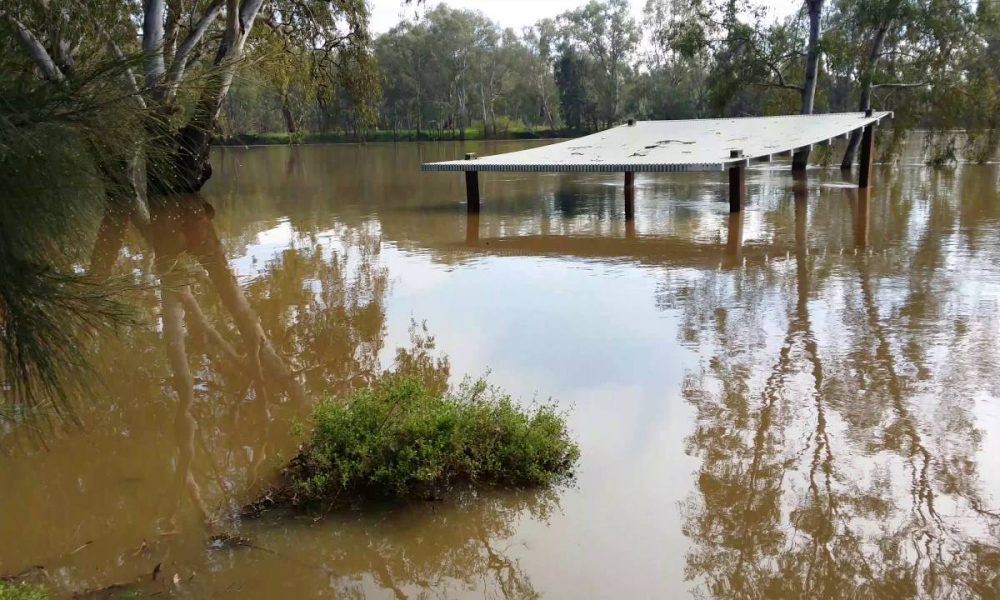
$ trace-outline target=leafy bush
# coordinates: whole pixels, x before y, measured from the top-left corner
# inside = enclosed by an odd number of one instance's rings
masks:
[[[42,587],[24,582],[20,583],[10,583],[0,580],[0,600],[47,600],[48,596]]]
[[[580,451],[568,434],[564,416],[548,403],[528,409],[517,406],[509,396],[486,384],[484,380],[466,381],[455,392],[437,393],[415,376],[389,375],[369,389],[356,392],[347,402],[331,400],[321,402],[313,409],[314,430],[308,442],[286,470],[288,501],[292,504],[330,503],[360,496],[421,497],[445,491],[459,483],[519,486],[545,486],[569,477]]]

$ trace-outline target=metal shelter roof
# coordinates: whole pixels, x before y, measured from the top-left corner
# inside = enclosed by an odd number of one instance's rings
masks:
[[[828,142],[891,116],[892,112],[876,112],[868,116],[863,112],[827,114],[657,121],[639,121],[631,125],[621,125],[587,136],[531,149],[466,160],[458,160],[422,164],[422,170],[429,171],[604,172],[661,172],[721,170],[756,159],[766,159],[804,147]],[[743,152],[739,158],[730,157],[733,149]]]

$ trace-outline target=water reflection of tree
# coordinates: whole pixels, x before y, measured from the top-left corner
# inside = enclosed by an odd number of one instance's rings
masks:
[[[997,398],[995,332],[1000,320],[997,307],[975,304],[960,284],[982,264],[997,259],[995,244],[990,257],[963,254],[950,237],[961,219],[961,236],[970,241],[988,235],[981,226],[1000,215],[997,205],[978,206],[979,217],[969,219],[959,183],[937,181],[927,202],[917,204],[904,186],[893,186],[878,210],[895,241],[885,252],[860,252],[856,257],[809,252],[807,200],[797,186],[794,201],[778,213],[784,228],[795,231],[795,251],[790,258],[736,271],[701,272],[695,277],[666,279],[657,302],[683,314],[682,339],[709,354],[702,368],[688,376],[683,393],[696,412],[696,427],[687,441],[688,452],[701,458],[696,490],[684,506],[685,532],[694,544],[687,557],[687,575],[704,595],[715,597],[996,597],[1000,592],[1000,518],[982,491],[975,458],[981,437],[972,412],[975,394],[985,392]],[[905,219],[891,213],[892,206],[905,204]]]
[[[539,490],[526,492],[496,493],[490,492],[452,501],[437,507],[414,507],[400,515],[387,515],[387,519],[418,520],[419,535],[396,535],[390,522],[382,522],[379,527],[359,527],[338,532],[348,542],[335,547],[325,546],[320,552],[325,565],[338,575],[336,588],[339,596],[355,593],[362,598],[365,594],[364,586],[356,584],[359,575],[370,575],[378,587],[391,592],[397,597],[451,596],[460,590],[481,589],[486,597],[519,598],[540,598],[517,559],[510,556],[507,540],[514,536],[519,520],[525,517],[545,521],[558,506],[558,490]]]
[[[101,391],[78,412],[89,440],[76,457],[62,456],[78,443],[72,438],[54,440],[55,448],[47,452],[28,447],[17,448],[17,461],[0,479],[15,499],[32,498],[32,519],[22,520],[0,515],[0,528],[13,539],[33,538],[57,540],[38,557],[0,552],[5,574],[19,568],[19,560],[43,561],[48,569],[64,568],[63,584],[70,590],[98,588],[110,582],[130,581],[136,572],[147,576],[156,562],[170,556],[172,563],[203,545],[206,534],[225,524],[227,511],[237,512],[280,467],[281,456],[289,457],[298,443],[292,432],[291,420],[308,418],[308,402],[300,402],[285,384],[295,378],[307,399],[336,396],[366,383],[381,371],[380,354],[385,338],[385,301],[389,277],[380,261],[377,229],[343,227],[320,238],[299,234],[247,281],[237,282],[207,206],[197,201],[163,206],[165,212],[155,213],[141,240],[122,237],[116,272],[159,284],[135,295],[136,308],[160,327],[138,328],[131,335],[101,339],[96,349]],[[439,385],[448,380],[448,360],[437,355],[431,333],[415,324],[410,346],[396,350],[397,367],[418,371]],[[233,317],[233,302],[252,309],[252,318],[242,324]],[[284,364],[284,372],[267,367],[264,345]],[[132,481],[117,502],[108,503],[109,494],[123,493],[123,480]],[[246,345],[246,331],[259,333],[255,347]],[[1,440],[5,451],[14,448],[13,434]],[[86,541],[87,553],[69,554]],[[27,477],[32,472],[45,472],[47,477]]]

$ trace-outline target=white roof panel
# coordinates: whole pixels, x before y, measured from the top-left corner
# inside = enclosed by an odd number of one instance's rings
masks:
[[[648,172],[720,170],[738,163],[792,151],[798,148],[826,142],[891,116],[892,112],[875,112],[871,116],[858,112],[829,114],[660,121],[639,121],[632,125],[621,125],[598,133],[567,141],[525,150],[467,160],[458,160],[422,164],[424,171],[521,171],[544,172]],[[742,158],[730,158],[732,150],[742,150]]]

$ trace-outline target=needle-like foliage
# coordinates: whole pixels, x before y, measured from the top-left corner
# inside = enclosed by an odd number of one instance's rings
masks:
[[[99,281],[88,276],[89,251],[114,183],[103,174],[134,147],[143,109],[119,84],[124,66],[99,66],[62,86],[39,80],[7,61],[0,62],[0,130],[0,405],[6,406],[5,413],[44,406],[63,412],[74,397],[87,388],[89,370],[88,351],[102,330],[118,328],[133,320],[120,295],[130,286],[119,280]]]

